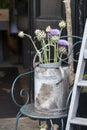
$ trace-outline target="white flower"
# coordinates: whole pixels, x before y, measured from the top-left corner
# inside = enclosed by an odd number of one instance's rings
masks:
[[[48,34],[51,30],[51,27],[49,26],[47,26],[46,31]]]
[[[37,29],[35,31],[35,35],[37,35],[41,33],[41,30]]]
[[[38,41],[40,41],[46,38],[46,34],[44,30],[41,30],[37,29],[36,31],[35,29],[36,38],[37,36]]]
[[[18,34],[19,37],[23,38],[24,36],[24,32],[22,31],[21,30]]]
[[[62,20],[59,24],[60,29],[61,28],[65,28],[66,26],[66,24],[64,20]]]
[[[56,43],[58,42],[59,38],[58,36],[52,36],[51,38],[51,42]]]
[[[45,39],[46,38],[46,34],[44,30],[42,30],[41,35],[42,39]]]

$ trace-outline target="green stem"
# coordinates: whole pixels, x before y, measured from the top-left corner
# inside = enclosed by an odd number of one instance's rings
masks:
[[[41,54],[38,50],[31,36],[26,34],[23,34],[26,36],[30,39],[38,55],[40,63],[41,62],[42,64],[42,59]]]
[[[30,35],[24,34],[26,36],[30,39],[37,53],[38,53],[38,50],[31,36]]]
[[[50,43],[48,47],[49,47],[48,50],[49,48],[49,54],[48,57],[49,55],[48,59],[50,64],[50,60],[51,58],[50,57]]]
[[[58,60],[58,43],[56,43],[56,63]]]
[[[58,44],[54,43],[54,62],[57,62],[57,45]]]
[[[44,62],[47,63],[48,63],[47,54],[47,49],[44,39],[42,42],[42,45],[44,49]]]
[[[42,57],[40,52],[38,52],[39,59],[40,63],[43,63]]]
[[[59,40],[60,39],[63,28],[61,28],[59,36]]]
[[[51,60],[50,55],[50,44],[49,33],[48,35],[48,61],[50,64],[50,58]]]

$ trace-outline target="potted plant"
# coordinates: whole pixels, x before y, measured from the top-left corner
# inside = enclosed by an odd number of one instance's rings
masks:
[[[61,21],[60,23],[59,21],[59,28],[61,29],[52,29],[49,25],[46,29],[46,31],[37,29],[35,31],[35,35],[34,40],[29,34],[25,34],[23,31],[19,32],[18,36],[22,37],[27,36],[31,41],[36,51],[36,53],[33,61],[34,71],[34,84],[35,92],[34,90],[35,100],[34,105],[37,111],[52,114],[54,111],[54,114],[57,113],[65,112],[66,110],[66,103],[67,97],[69,90],[69,67],[61,67],[61,63],[63,55],[67,55],[68,46],[69,44],[67,40],[63,39],[61,39],[61,35],[62,31],[66,26],[66,25],[65,21]],[[36,46],[36,40],[41,46],[40,50],[39,48],[38,50],[38,46]],[[38,57],[38,63],[37,60],[36,60]]]
[[[0,0],[0,21],[9,21],[9,12],[10,0]]]

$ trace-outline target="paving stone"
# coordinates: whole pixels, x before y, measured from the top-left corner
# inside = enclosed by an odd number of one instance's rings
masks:
[[[19,120],[18,126],[18,130],[39,130],[39,124],[38,120],[33,120],[29,118],[25,117],[21,117]],[[15,126],[16,118],[1,118],[0,121],[0,130],[15,130]]]

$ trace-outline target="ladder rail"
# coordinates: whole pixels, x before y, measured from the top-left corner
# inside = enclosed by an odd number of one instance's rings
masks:
[[[84,72],[84,68],[86,63],[85,64],[84,55],[84,50],[86,49],[87,45],[86,46],[87,40],[87,18],[86,21],[84,31],[82,42],[82,43],[80,51],[78,63],[76,73],[74,84],[72,94],[70,106],[69,110],[68,117],[66,125],[66,130],[73,130],[73,128],[70,123],[70,120],[76,116],[77,108],[78,108],[78,104],[80,93],[80,89],[78,86],[77,88],[79,80],[81,80]]]

